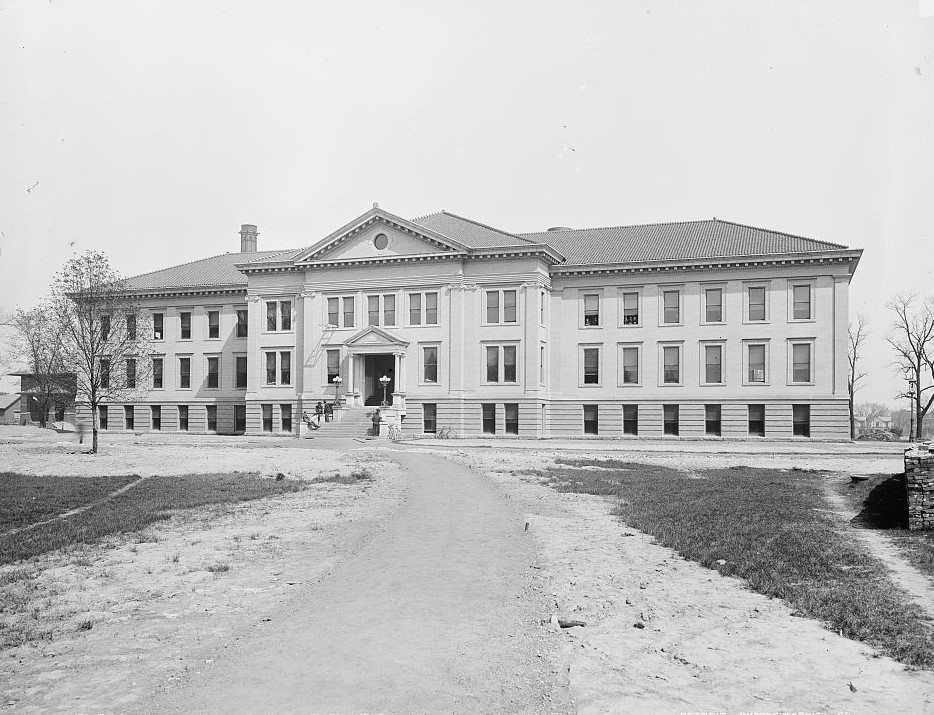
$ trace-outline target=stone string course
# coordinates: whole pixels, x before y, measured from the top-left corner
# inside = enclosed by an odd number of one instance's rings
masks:
[[[909,530],[928,529],[934,529],[934,452],[913,448],[905,451],[904,462],[908,509],[908,522]]]

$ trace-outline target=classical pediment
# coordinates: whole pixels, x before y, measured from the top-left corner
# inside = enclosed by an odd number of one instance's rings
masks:
[[[330,261],[378,259],[409,255],[444,254],[460,254],[468,251],[467,247],[432,230],[375,207],[369,211],[304,251],[294,259],[297,264]]]
[[[345,342],[345,346],[372,352],[393,352],[405,349],[409,343],[381,328],[373,326],[363,329]]]

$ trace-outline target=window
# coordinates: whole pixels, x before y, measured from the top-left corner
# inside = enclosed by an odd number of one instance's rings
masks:
[[[280,332],[292,330],[292,305],[291,301],[266,301],[266,328],[267,332]]]
[[[721,288],[707,288],[705,291],[705,321],[709,323],[718,323],[723,321],[722,296],[723,292]]]
[[[595,404],[585,404],[583,407],[583,433],[586,435],[597,435],[599,432],[599,407]]]
[[[262,426],[262,431],[270,434],[273,430],[273,421],[272,404],[261,404]]]
[[[281,431],[286,432],[292,432],[292,404],[281,404],[280,409]]]
[[[133,430],[135,426],[135,421],[134,406],[124,406],[124,421],[125,429],[129,431]]]
[[[663,322],[666,324],[678,324],[681,322],[680,309],[680,291],[676,290],[663,291]]]
[[[486,434],[496,434],[495,404],[486,404],[486,403],[482,405],[482,431]]]
[[[247,388],[247,356],[243,355],[239,355],[235,357],[236,388]]]
[[[180,405],[178,408],[178,422],[180,431],[189,431],[189,407],[186,405]]]
[[[237,309],[236,312],[237,319],[236,330],[236,337],[241,338],[248,337],[248,309]]]
[[[279,356],[280,363],[279,376],[280,377],[279,384],[284,385],[291,385],[291,353],[288,351],[280,351]]]
[[[639,308],[640,296],[639,292],[626,292],[622,294],[622,324],[625,326],[635,326],[640,324]]]
[[[709,404],[705,406],[705,433],[710,436],[721,436],[721,405],[717,404]]]
[[[438,325],[438,294],[435,292],[425,293],[425,325]]]
[[[246,406],[242,404],[234,405],[234,432],[242,433],[246,431]]]
[[[750,436],[756,436],[765,437],[765,404],[750,404],[748,407],[748,432]]]
[[[487,309],[486,311],[487,323],[516,323],[518,318],[517,313],[517,291],[513,290],[486,290]]]
[[[546,384],[546,347],[543,343],[541,346],[540,344],[539,359],[539,375],[541,384]]]
[[[639,347],[622,347],[622,361],[621,359],[623,377],[622,384],[639,384],[640,380],[639,371]]]
[[[594,348],[583,348],[583,384],[600,384],[600,348],[592,347]]]
[[[154,389],[162,389],[164,385],[164,359],[161,357],[152,357],[152,381]]]
[[[438,294],[435,292],[427,293],[408,293],[409,307],[409,324],[413,326],[422,325],[438,325]]]
[[[181,357],[179,360],[179,388],[184,389],[190,389],[191,385],[191,357]]]
[[[219,338],[219,311],[213,310],[207,312],[208,322],[208,339],[215,339]]]
[[[277,325],[277,302],[273,301],[266,301],[266,331],[276,331]]]
[[[265,357],[266,361],[266,385],[273,385],[277,384],[276,381],[277,361],[276,352],[267,352]]]
[[[328,325],[339,327],[340,323],[339,312],[339,298],[333,297],[327,299],[328,319]]]
[[[487,345],[485,348],[486,382],[494,383],[498,382],[513,383],[517,382],[517,345]]]
[[[748,368],[747,381],[750,383],[766,383],[766,344],[750,344],[747,346],[748,360]]]
[[[427,383],[436,383],[438,372],[438,348],[434,346],[423,348],[423,380]]]
[[[811,360],[811,343],[796,343],[792,345],[792,382],[797,383],[808,383],[812,381]]]
[[[342,307],[343,327],[347,328],[355,326],[355,310],[354,299],[352,296],[342,297]]]
[[[600,298],[599,294],[583,294],[583,325],[589,327],[600,326],[599,308]]]
[[[217,432],[217,405],[208,405],[206,409],[207,415],[207,430],[211,432]]]
[[[331,297],[327,299],[328,320],[328,324],[337,327],[349,328],[354,327],[355,323],[354,315],[355,311],[354,296],[346,296],[344,297]]]
[[[638,405],[623,405],[623,434],[630,435],[638,435]]]
[[[383,295],[383,324],[386,326],[396,326],[395,307],[395,295]]]
[[[704,345],[705,359],[705,384],[718,384],[722,383],[722,345]]]
[[[518,435],[519,431],[519,407],[517,403],[508,403],[504,405],[505,420],[504,418],[505,432],[507,434],[511,434]]]
[[[811,311],[811,286],[807,284],[803,285],[797,285],[793,286],[793,320],[810,320],[812,316]]]
[[[186,312],[179,313],[180,323],[180,340],[191,340],[191,312]]]
[[[110,359],[101,359],[99,363],[99,385],[101,388],[108,389],[110,381]]]
[[[681,381],[680,368],[680,346],[663,346],[663,380],[664,384],[679,384]]]
[[[104,430],[108,430],[108,409],[105,405],[98,408],[98,419],[99,429]]]
[[[153,313],[153,339],[160,341],[164,339],[164,314],[160,312],[161,313]]]
[[[280,331],[288,331],[292,330],[291,301],[280,301],[279,305],[280,311]]]
[[[797,404],[792,406],[793,414],[793,436],[810,437],[810,405],[804,404]]]
[[[108,340],[110,334],[111,324],[111,319],[109,315],[101,315],[101,325],[100,332],[101,340],[105,342]]]
[[[663,406],[663,431],[665,435],[670,435],[675,436],[679,435],[679,405],[668,404]]]
[[[766,320],[766,291],[765,287],[750,287],[747,289],[748,303],[748,320],[761,322]]]
[[[126,315],[126,325],[127,335],[129,340],[134,341],[137,339],[137,315]]]
[[[339,376],[340,368],[340,350],[327,350],[326,353],[327,384],[331,384],[335,377]]]
[[[219,388],[219,358],[215,356],[207,357],[207,388]]]
[[[422,407],[423,415],[423,433],[437,433],[437,405],[433,403],[423,403]]]
[[[136,375],[137,373],[137,364],[135,359],[130,358],[126,360],[126,387],[130,389],[135,389],[137,381]]]
[[[151,406],[151,429],[156,431],[161,430],[162,425],[161,418],[161,406]]]
[[[376,326],[380,325],[380,296],[376,295],[367,296],[367,318],[369,326]]]

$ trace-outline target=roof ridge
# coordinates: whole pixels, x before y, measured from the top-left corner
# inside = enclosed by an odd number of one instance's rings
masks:
[[[526,232],[519,234],[519,236],[546,234],[552,233],[557,234],[581,231],[590,231],[614,229],[625,228],[636,228],[652,226],[663,226],[706,223],[719,220],[714,218],[712,219],[704,219],[681,221],[674,221],[652,222],[633,224],[625,224],[595,227],[575,228],[559,231],[550,231],[550,230]]]
[[[506,231],[460,215],[442,209],[439,213],[447,215],[487,229],[504,235],[534,243],[522,237],[521,235]]]
[[[233,254],[234,252],[224,252],[207,257],[169,266],[140,274],[126,277],[124,280],[128,281],[149,276],[166,271],[212,260]],[[254,255],[258,253],[266,254],[281,253],[295,249],[278,249],[252,252],[247,252],[248,255]],[[235,252],[242,255],[245,252]]]
[[[443,210],[432,212],[416,218],[411,219],[412,223],[416,223],[421,220],[444,213],[446,212],[442,209]]]
[[[722,219],[713,218],[713,220],[719,222],[750,229],[786,236],[792,238],[809,241],[839,248],[848,248],[844,244],[840,244],[810,237],[774,229],[768,229],[758,226]]]

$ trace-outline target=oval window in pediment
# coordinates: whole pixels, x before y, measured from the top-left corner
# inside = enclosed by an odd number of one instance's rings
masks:
[[[384,233],[379,233],[374,237],[373,242],[374,247],[378,250],[382,250],[387,248],[389,241],[388,236]]]

